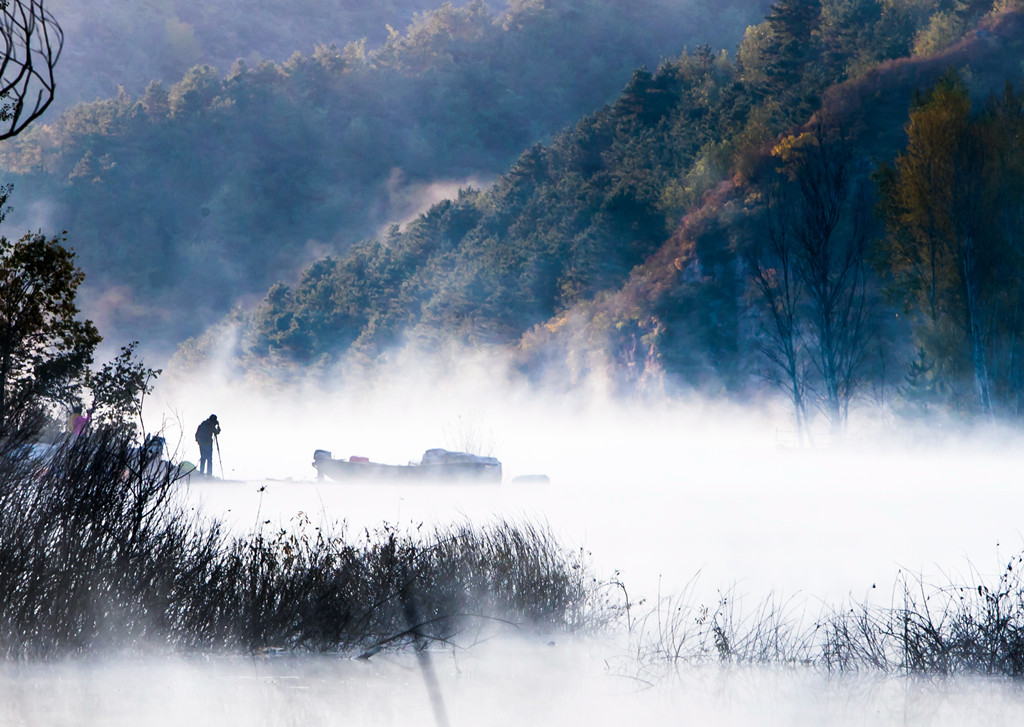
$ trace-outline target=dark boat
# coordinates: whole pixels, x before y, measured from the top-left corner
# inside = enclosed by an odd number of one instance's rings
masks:
[[[372,462],[364,457],[351,457],[347,459],[335,459],[329,451],[319,449],[314,451],[314,460],[312,464],[317,469],[318,479],[328,478],[340,482],[379,479],[388,479],[408,481],[459,481],[463,482],[500,483],[502,479],[502,464],[497,458],[439,449],[430,449],[425,452],[419,463],[410,463],[406,465],[395,465]]]

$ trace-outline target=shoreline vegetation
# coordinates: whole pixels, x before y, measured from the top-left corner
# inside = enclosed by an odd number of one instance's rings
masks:
[[[587,552],[562,545],[544,526],[507,522],[402,530],[388,523],[354,534],[343,524],[317,526],[302,512],[286,528],[258,518],[249,536],[230,535],[180,497],[185,486],[172,466],[151,466],[130,433],[116,427],[101,427],[87,435],[62,440],[45,458],[26,456],[25,445],[8,438],[0,450],[0,654],[7,661],[29,661],[114,654],[204,653],[239,654],[309,653],[369,659],[381,651],[469,648],[497,633],[625,637],[627,652],[608,666],[642,683],[653,683],[669,674],[704,665],[804,668],[825,675],[941,676],[978,675],[1019,680],[1024,674],[1024,553],[1013,556],[995,579],[974,575],[971,582],[936,584],[904,572],[884,605],[857,601],[813,607],[810,599],[767,597],[749,610],[734,592],[724,591],[716,604],[701,604],[686,592],[650,603],[634,598],[616,572],[607,579],[593,573]]]
[[[568,631],[592,629],[607,610],[596,605],[583,555],[565,550],[542,528],[504,524],[483,528],[462,526],[404,534],[387,525],[359,534],[313,526],[307,519],[297,530],[268,531],[269,521],[259,522],[249,537],[226,536],[220,524],[179,502],[175,468],[146,466],[145,456],[121,430],[107,428],[60,444],[46,462],[24,458],[23,447],[6,448],[0,452],[0,653],[7,658],[48,658],[106,652],[147,650],[256,652],[271,649],[366,654],[418,640],[444,643],[482,623],[494,622]]]
[[[977,574],[968,582],[931,583],[922,576],[900,571],[885,605],[853,600],[837,605],[770,595],[746,608],[745,599],[731,590],[721,591],[716,605],[696,604],[686,593],[661,599],[658,604],[627,624],[631,651],[622,663],[620,672],[649,685],[667,675],[700,666],[804,668],[828,677],[872,675],[887,677],[989,677],[1019,681],[1024,675],[1024,582],[1019,571],[1024,565],[1024,553],[1010,558],[994,582]]]

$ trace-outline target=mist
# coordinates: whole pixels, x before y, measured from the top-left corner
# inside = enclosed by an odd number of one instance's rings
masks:
[[[66,60],[57,66],[59,94],[43,125],[6,145],[0,165],[17,190],[7,229],[65,230],[86,276],[81,307],[85,316],[104,321],[103,336],[122,342],[138,340],[162,356],[240,309],[252,309],[275,282],[296,283],[313,256],[345,256],[353,246],[413,217],[429,203],[458,190],[450,180],[488,180],[507,171],[523,151],[552,137],[616,98],[637,67],[651,66],[703,42],[730,48],[765,8],[745,0],[712,10],[661,0],[627,5],[598,1],[474,5],[434,6],[415,0],[378,4],[332,2],[208,4],[202,10],[174,1],[158,8],[115,1],[84,13],[74,4],[54,1],[50,8],[67,33]],[[122,289],[123,306],[106,295],[110,288]],[[84,138],[103,139],[95,154]]]
[[[443,360],[411,355],[371,375],[337,378],[338,384],[294,384],[271,389],[214,373],[180,379],[171,371],[148,404],[150,430],[161,428],[181,458],[195,461],[194,427],[213,412],[223,426],[214,472],[232,482],[191,485],[192,493],[208,513],[249,532],[260,519],[286,526],[299,511],[327,524],[344,520],[356,528],[508,519],[547,523],[564,542],[591,552],[598,574],[619,573],[634,595],[651,600],[688,589],[706,599],[725,589],[755,600],[771,595],[827,602],[887,598],[899,571],[925,575],[997,573],[1024,544],[1016,514],[1024,502],[1018,483],[1022,465],[1020,434],[995,427],[970,431],[940,425],[909,431],[870,408],[853,417],[847,440],[817,449],[792,448],[787,408],[770,399],[747,407],[698,397],[644,401],[617,399],[596,379],[570,392],[528,386],[514,377],[503,357],[488,355]],[[340,458],[361,455],[381,463],[406,464],[434,446],[498,457],[505,467],[502,486],[467,485],[346,484],[314,480],[313,449],[327,449]],[[547,474],[550,484],[516,482],[519,475]]]
[[[46,6],[58,17],[67,34],[66,52],[73,62],[62,64],[58,77],[62,91],[56,101],[58,110],[76,103],[114,96],[121,85],[134,95],[141,94],[151,80],[177,81],[192,65],[207,64],[226,72],[238,58],[257,63],[262,58],[282,61],[295,52],[311,53],[317,44],[336,42],[341,44],[365,38],[373,46],[387,39],[387,24],[402,29],[412,20],[414,13],[432,10],[437,6],[430,0],[403,0],[381,4],[316,2],[210,4],[201,12],[189,4],[175,1],[157,8],[124,0],[111,0],[86,10],[82,5],[64,0],[47,0]],[[487,4],[497,10],[505,4],[499,0]]]
[[[1011,684],[968,679],[939,683],[928,681],[883,681],[859,677],[833,684],[812,675],[772,670],[694,671],[667,685],[649,687],[606,673],[594,644],[538,645],[499,641],[435,660],[451,725],[551,725],[587,724],[598,725],[689,722],[724,726],[755,725],[797,727],[817,725],[1013,725],[1024,716],[1024,699]],[[144,724],[158,726],[184,724],[315,726],[336,724],[434,726],[424,685],[408,664],[396,659],[361,663],[329,657],[306,657],[302,659],[243,659],[117,660],[97,665],[74,663],[8,667],[0,677],[0,696],[4,701],[4,724],[60,725],[72,721],[79,725]]]
[[[787,409],[768,399],[743,406],[695,395],[638,399],[617,398],[609,381],[596,375],[572,391],[521,379],[507,356],[479,351],[432,357],[408,350],[391,352],[390,364],[363,371],[351,365],[291,383],[235,376],[226,365],[198,371],[169,368],[145,403],[146,431],[168,437],[174,462],[196,458],[192,435],[198,422],[215,412],[223,425],[214,467],[221,479],[180,482],[178,496],[206,517],[222,519],[226,534],[248,538],[310,527],[377,533],[387,524],[409,532],[462,523],[481,528],[492,521],[541,524],[571,551],[582,550],[596,587],[631,606],[625,622],[586,637],[532,630],[499,620],[463,629],[429,651],[451,724],[613,724],[628,720],[666,721],[683,714],[707,724],[955,724],[981,714],[989,724],[1013,723],[1024,711],[1019,693],[1003,680],[898,678],[882,670],[833,677],[798,662],[766,666],[650,659],[648,643],[664,634],[657,623],[680,616],[687,623],[726,598],[741,624],[768,599],[783,621],[810,630],[820,615],[844,611],[849,604],[898,605],[900,572],[936,585],[990,583],[1024,546],[1015,518],[1021,507],[1019,435],[990,428],[967,433],[933,427],[926,445],[920,431],[899,432],[881,410],[858,411],[848,441],[815,450],[786,448]],[[85,711],[84,724],[126,723],[327,724],[342,715],[359,724],[434,724],[414,649],[378,652],[367,661],[342,653],[316,655],[266,647],[247,657],[228,652],[170,654],[143,637],[118,651],[52,663],[8,662],[0,676],[0,695],[16,723],[58,725]],[[495,455],[506,465],[502,484],[345,483],[313,480],[313,448],[400,464],[437,445]],[[517,475],[547,474],[549,482],[520,482]]]
[[[199,422],[215,412],[223,427],[213,467],[218,480],[182,482],[180,495],[204,516],[222,520],[228,532],[244,536],[317,527],[377,532],[385,524],[410,532],[453,524],[540,523],[565,546],[585,552],[595,577],[610,593],[631,603],[630,627],[588,637],[536,633],[510,624],[492,624],[485,633],[464,633],[429,651],[450,724],[535,725],[657,723],[686,718],[709,725],[853,725],[1017,724],[1024,715],[1024,698],[1009,679],[921,679],[871,672],[833,677],[797,664],[763,666],[651,661],[640,656],[649,639],[658,639],[658,621],[728,600],[741,623],[770,603],[783,621],[810,630],[819,617],[857,605],[897,606],[900,577],[935,588],[993,582],[1024,545],[1018,515],[1024,504],[1019,484],[1021,436],[1011,429],[926,422],[911,430],[883,409],[863,405],[853,412],[846,440],[830,442],[817,433],[818,448],[794,449],[788,407],[768,396],[744,405],[695,394],[638,398],[617,397],[612,378],[594,374],[572,390],[522,378],[505,352],[477,350],[431,355],[408,349],[390,352],[386,364],[364,369],[350,363],[288,381],[238,373],[227,356],[204,369],[169,367],[145,402],[146,430],[167,436],[174,461],[197,459],[193,433]],[[346,654],[308,655],[267,650],[248,657],[212,654],[150,655],[140,653],[50,664],[8,664],[0,676],[0,694],[15,722],[54,726],[86,712],[82,724],[136,723],[301,724],[434,725],[430,697],[411,650],[378,653],[366,662]],[[497,456],[505,467],[501,485],[317,482],[311,462],[314,448],[400,465],[437,446]],[[548,483],[516,481],[529,473],[548,475]]]
[[[0,672],[0,724],[435,724],[430,698],[443,701],[453,724],[540,725],[694,722],[702,724],[1021,724],[1024,700],[1014,678],[923,678],[896,663],[838,676],[786,655],[757,665],[716,642],[695,661],[653,653],[670,643],[672,624],[698,629],[719,618],[812,634],[830,616],[870,607],[899,611],[909,587],[927,604],[997,585],[1024,553],[1021,431],[947,416],[908,422],[886,407],[856,400],[844,438],[813,429],[814,447],[798,448],[789,406],[756,377],[762,351],[736,250],[764,227],[753,202],[761,193],[735,170],[763,158],[763,142],[807,119],[781,119],[753,143],[747,133],[767,110],[794,108],[793,84],[779,80],[777,98],[745,80],[747,71],[778,67],[747,27],[763,19],[767,4],[741,2],[696,9],[677,3],[513,3],[509,17],[445,8],[406,27],[422,0],[375,6],[372,13],[309,0],[302,12],[282,3],[151,10],[109,1],[95,14],[55,2],[77,66],[60,80],[80,93],[58,122],[12,142],[3,162],[19,188],[10,226],[68,230],[86,276],[79,304],[107,338],[98,361],[135,337],[149,365],[165,369],[144,406],[144,431],[166,437],[171,462],[197,461],[196,425],[214,412],[222,424],[211,479],[185,478],[174,486],[184,505],[246,543],[289,533],[412,533],[504,522],[538,527],[585,560],[594,590],[607,597],[613,625],[599,634],[544,633],[496,618],[429,644],[437,687],[424,682],[422,651],[386,648],[363,659],[270,647],[249,653],[173,653],[140,637],[128,650],[48,663],[7,661]],[[891,159],[903,149],[909,84],[923,84],[947,64],[934,54],[913,74],[895,72],[899,47],[859,48],[806,87],[814,98],[851,80],[875,84],[864,108],[885,130],[864,127],[864,159]],[[434,447],[494,456],[504,464],[501,484],[316,480],[314,449],[391,464],[414,462]],[[920,332],[907,314],[885,309],[878,365],[855,383],[899,407],[905,371],[921,372],[918,395],[932,394],[922,349],[919,369],[910,368]],[[314,306],[253,323],[268,286],[283,280]],[[1013,21],[970,38],[971,60],[1017,47]],[[1020,59],[1006,51],[999,63],[971,62],[973,83],[996,89]],[[350,277],[312,279],[315,295],[301,289],[307,264],[351,262]],[[1008,327],[1006,401],[1015,401],[1017,328]],[[641,373],[690,381],[623,396]],[[568,359],[587,360],[569,389],[553,373]],[[430,339],[443,351],[388,348],[408,338]],[[455,201],[496,179],[503,196]],[[727,52],[744,38],[749,65],[732,66]],[[970,380],[956,396],[938,405],[965,412]],[[838,23],[815,34],[851,41]],[[862,35],[893,24],[881,13]],[[717,159],[708,149],[736,149],[736,159]]]
[[[171,369],[147,403],[147,429],[161,428],[181,458],[196,458],[191,434],[200,420],[216,412],[223,426],[215,469],[225,480],[184,482],[182,493],[197,508],[241,534],[301,527],[302,514],[318,525],[373,530],[385,522],[403,528],[498,520],[544,523],[564,544],[587,551],[597,578],[623,583],[637,619],[658,609],[713,604],[725,594],[744,615],[769,598],[791,619],[810,624],[822,612],[849,602],[889,604],[901,571],[935,584],[979,582],[999,572],[1024,545],[1015,514],[1021,511],[1019,437],[1009,432],[935,430],[929,444],[914,444],[920,432],[897,432],[880,412],[860,412],[847,442],[813,450],[785,448],[787,412],[770,401],[745,407],[695,397],[643,402],[614,398],[598,378],[571,392],[520,385],[502,357],[479,354],[448,359],[396,355],[392,365],[362,379],[346,371],[311,382],[272,386],[210,370],[186,377]],[[798,666],[669,665],[656,670],[638,660],[639,629],[590,637],[542,634],[494,623],[483,634],[460,633],[448,647],[430,650],[450,724],[547,725],[688,721],[718,725],[872,725],[1015,724],[1024,716],[1024,699],[1013,683],[975,678],[944,680],[898,678],[870,673],[833,678]],[[341,655],[295,655],[268,651],[250,657],[113,655],[99,660],[7,665],[0,679],[0,694],[14,723],[61,725],[73,714],[79,724],[297,724],[434,725],[429,695],[411,652],[381,653],[366,662]],[[401,464],[433,446],[463,448],[500,457],[506,474],[501,485],[316,482],[310,463],[314,447]],[[547,473],[547,484],[515,482],[516,475]]]

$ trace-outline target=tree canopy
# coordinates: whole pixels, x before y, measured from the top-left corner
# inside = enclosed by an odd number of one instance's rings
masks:
[[[716,5],[713,15],[671,0],[650,0],[626,4],[604,0],[549,0],[515,4],[499,15],[479,1],[460,7],[445,5],[415,17],[404,31],[396,30],[377,46],[358,42],[325,43],[277,62],[248,57],[226,70],[198,63],[172,83],[155,78],[142,93],[126,91],[66,110],[60,118],[0,148],[0,169],[19,187],[21,200],[11,217],[12,224],[33,228],[43,224],[73,229],[88,288],[125,288],[136,305],[115,313],[116,332],[130,339],[161,336],[174,343],[230,311],[238,297],[264,293],[279,277],[294,276],[320,255],[343,255],[354,244],[424,209],[442,185],[483,184],[509,167],[523,150],[550,137],[617,96],[635,68],[677,53],[681,44],[712,39],[724,42],[758,11],[737,0]]]
[[[75,266],[73,253],[65,247],[63,237],[47,237],[39,233],[30,233],[15,242],[0,237],[0,438],[22,428],[32,429],[32,422],[46,406],[70,401],[82,386],[100,336],[95,326],[88,320],[79,320],[75,297],[83,278],[82,272]]]
[[[602,370],[617,385],[639,387],[666,375],[677,385],[740,396],[761,390],[763,376],[787,382],[800,417],[820,412],[839,429],[857,395],[889,401],[929,398],[964,412],[1017,414],[1020,199],[1020,12],[978,3],[781,0],[743,34],[735,53],[699,42],[680,52],[679,26],[664,22],[669,3],[635,4],[628,24],[602,0],[514,1],[499,17],[479,2],[418,15],[404,32],[391,30],[380,45],[323,46],[283,62],[241,61],[226,75],[200,64],[170,87],[154,81],[139,99],[127,93],[69,110],[56,125],[32,130],[0,153],[7,167],[35,186],[57,219],[74,221],[84,265],[98,287],[116,287],[142,311],[145,325],[184,335],[221,316],[245,294],[263,299],[230,313],[230,328],[239,332],[235,360],[260,372],[279,365],[305,371],[343,362],[385,360],[394,346],[460,344],[507,347],[525,369]],[[660,20],[673,51],[652,69],[634,62],[652,19]],[[183,347],[182,359],[200,355],[222,326]],[[983,105],[980,100],[1009,81],[1011,88]],[[866,214],[877,194],[879,216]],[[942,79],[947,67],[968,69]]]
[[[896,157],[894,167],[884,166],[879,175],[882,211],[890,233],[883,258],[893,277],[893,289],[901,298],[906,309],[921,317],[917,343],[923,356],[939,365],[935,373],[949,386],[970,374],[972,395],[954,386],[954,400],[962,407],[971,399],[982,412],[1011,409],[1016,414],[1022,378],[1017,340],[1022,332],[1020,314],[1024,252],[1020,196],[1024,193],[1024,99],[1009,85],[1001,96],[992,97],[980,112],[974,112],[966,84],[958,74],[950,74],[918,99],[907,126],[908,147]]]

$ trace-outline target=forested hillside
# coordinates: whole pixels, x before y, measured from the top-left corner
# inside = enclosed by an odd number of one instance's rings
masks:
[[[370,360],[396,346],[444,341],[515,346],[525,373],[561,376],[568,383],[595,372],[627,389],[668,384],[744,397],[769,382],[792,401],[801,428],[819,415],[841,430],[852,403],[869,396],[908,414],[933,409],[1017,417],[1022,379],[1019,350],[1024,252],[1024,112],[1022,88],[1024,21],[1014,8],[788,1],[777,3],[764,22],[748,29],[735,55],[696,48],[650,72],[638,70],[619,99],[543,145],[535,145],[486,190],[465,190],[408,225],[310,265],[297,285],[276,284],[253,314],[240,316],[239,360],[247,367],[331,362],[355,355]],[[195,358],[221,330],[189,345],[182,358]]]
[[[88,278],[82,294],[85,311],[123,337],[173,345],[225,314],[247,295],[260,297],[274,280],[297,275],[302,267],[323,254],[343,255],[351,245],[422,209],[436,186],[490,178],[506,169],[525,148],[545,139],[616,96],[637,66],[659,60],[701,40],[730,44],[761,10],[744,1],[717,3],[711,8],[668,0],[623,3],[606,0],[535,0],[514,3],[498,16],[480,1],[458,8],[448,5],[418,17],[404,32],[392,31],[379,47],[356,41],[340,46],[326,44],[279,62],[237,63],[228,73],[197,65],[171,86],[154,80],[139,97],[124,90],[115,97],[76,106],[0,148],[2,177],[16,185],[8,226],[67,229]],[[224,15],[217,27],[230,28],[233,14],[218,5],[192,13]]]
[[[287,3],[281,0],[242,0],[235,2],[186,2],[182,0],[96,0],[86,3],[69,0],[46,0],[46,6],[59,20],[66,33],[65,58],[56,71],[60,91],[54,107],[62,110],[72,105],[115,96],[122,86],[133,96],[140,96],[151,81],[175,82],[195,65],[210,65],[225,73],[237,59],[246,59],[252,66],[262,60],[283,61],[297,51],[309,56],[318,45],[354,43],[365,37],[369,47],[377,47],[388,38],[388,26],[401,31],[412,21],[415,14],[435,10],[440,3],[435,0],[299,0]],[[495,13],[506,8],[504,0],[489,3]]]

